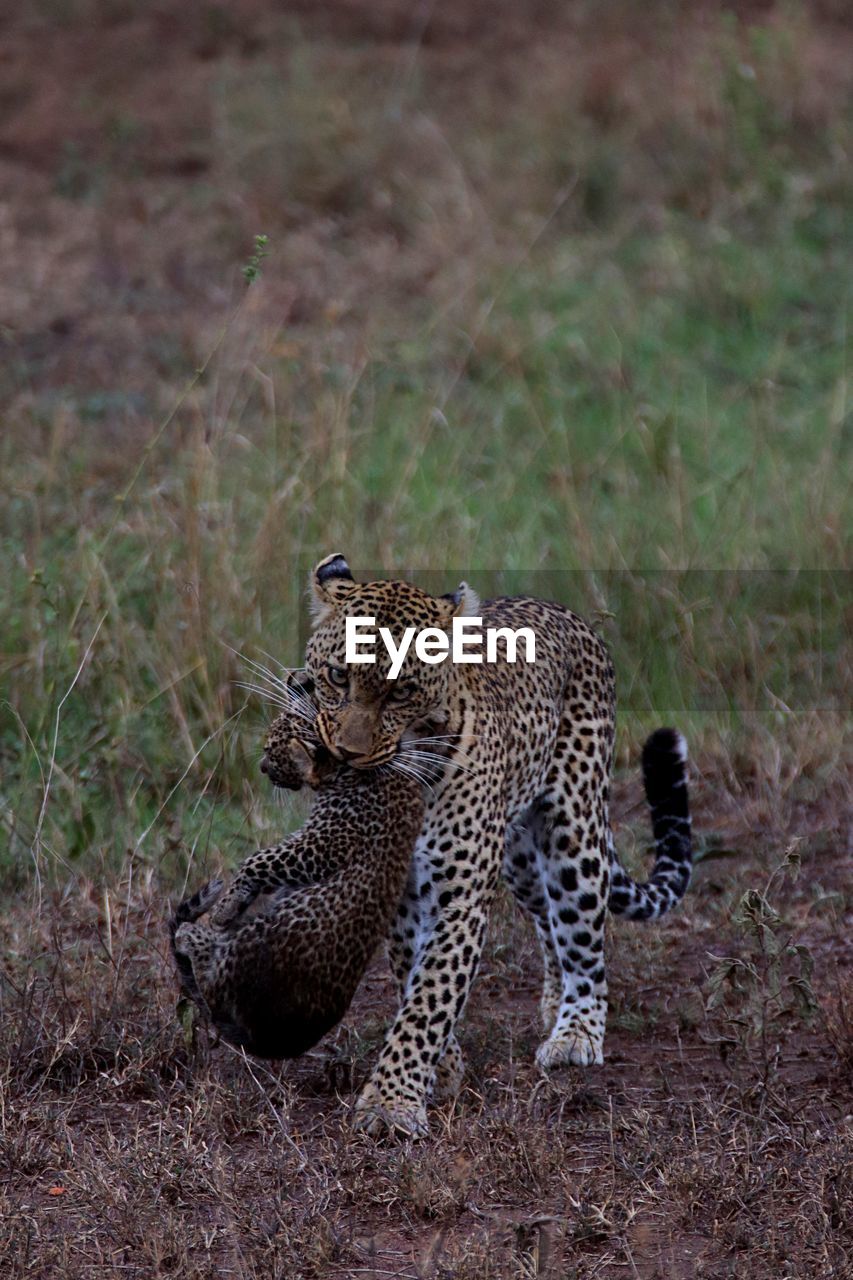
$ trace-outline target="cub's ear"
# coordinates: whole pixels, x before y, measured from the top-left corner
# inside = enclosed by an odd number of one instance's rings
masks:
[[[439,603],[442,608],[445,621],[450,621],[455,617],[468,616],[475,617],[479,616],[481,605],[479,595],[464,581],[459,584],[456,590],[439,597]]]
[[[288,746],[291,764],[296,774],[301,778],[303,782],[312,785],[312,779],[314,775],[315,761],[314,756],[308,746],[298,739],[292,739]]]
[[[334,553],[321,561],[312,571],[310,579],[312,615],[316,626],[326,621],[354,588],[355,583],[345,558],[339,553]]]
[[[304,668],[286,670],[284,674],[284,682],[288,689],[292,691],[295,700],[310,701],[313,697],[315,690],[315,681]]]

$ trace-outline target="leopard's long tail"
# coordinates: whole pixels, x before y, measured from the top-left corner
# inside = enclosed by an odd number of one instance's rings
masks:
[[[635,882],[619,863],[611,833],[609,839],[611,881],[609,900],[609,911],[636,920],[647,920],[660,917],[683,898],[689,884],[692,867],[691,821],[689,815],[687,777],[687,743],[680,733],[670,727],[655,730],[645,743],[642,755],[642,767],[646,795],[650,807],[655,847],[654,869],[648,881],[642,884]]]

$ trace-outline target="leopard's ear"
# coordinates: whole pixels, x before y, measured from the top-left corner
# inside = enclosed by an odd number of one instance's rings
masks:
[[[355,587],[354,579],[344,556],[339,553],[332,553],[317,564],[311,574],[310,580],[312,617],[316,626],[329,619]]]
[[[454,591],[441,596],[438,600],[444,622],[451,622],[453,618],[465,616],[476,617],[480,615],[481,602],[478,594],[464,580]]]

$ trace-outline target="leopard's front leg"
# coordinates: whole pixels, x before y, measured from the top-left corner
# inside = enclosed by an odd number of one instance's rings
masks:
[[[415,951],[422,933],[422,906],[419,881],[413,867],[387,942],[388,961],[395,981],[400,1002],[404,999],[409,977],[415,961]],[[429,1093],[433,1102],[440,1103],[455,1098],[460,1091],[464,1077],[464,1060],[455,1033],[451,1033],[443,1055],[437,1063]]]
[[[370,1079],[356,1103],[354,1127],[375,1135],[387,1131],[418,1138],[427,1132],[426,1103],[438,1065],[452,1041],[454,1026],[464,1008],[482,951],[490,901],[500,866],[503,848],[503,833],[495,820],[488,830],[471,831],[439,860],[435,852],[448,840],[428,831],[421,838],[416,855],[416,873],[420,880],[417,921],[411,943],[412,964],[399,1010]]]

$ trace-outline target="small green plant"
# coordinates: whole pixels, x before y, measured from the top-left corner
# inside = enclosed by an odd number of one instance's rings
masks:
[[[268,250],[269,238],[266,234],[256,234],[254,238],[254,251],[248,262],[242,269],[247,285],[254,283],[260,276],[260,266],[262,259],[270,255]]]
[[[743,955],[719,958],[708,980],[707,1012],[722,1008],[726,1011],[726,1026],[735,1034],[725,1040],[749,1051],[758,1050],[764,1083],[769,1079],[778,1060],[781,1040],[786,1026],[798,1020],[810,1023],[819,1007],[812,985],[813,957],[807,945],[796,941],[796,930],[788,927],[769,899],[775,882],[786,873],[795,879],[801,867],[796,842],[786,850],[784,859],[773,872],[763,890],[750,889],[742,896],[734,920],[746,934],[747,946]]]

